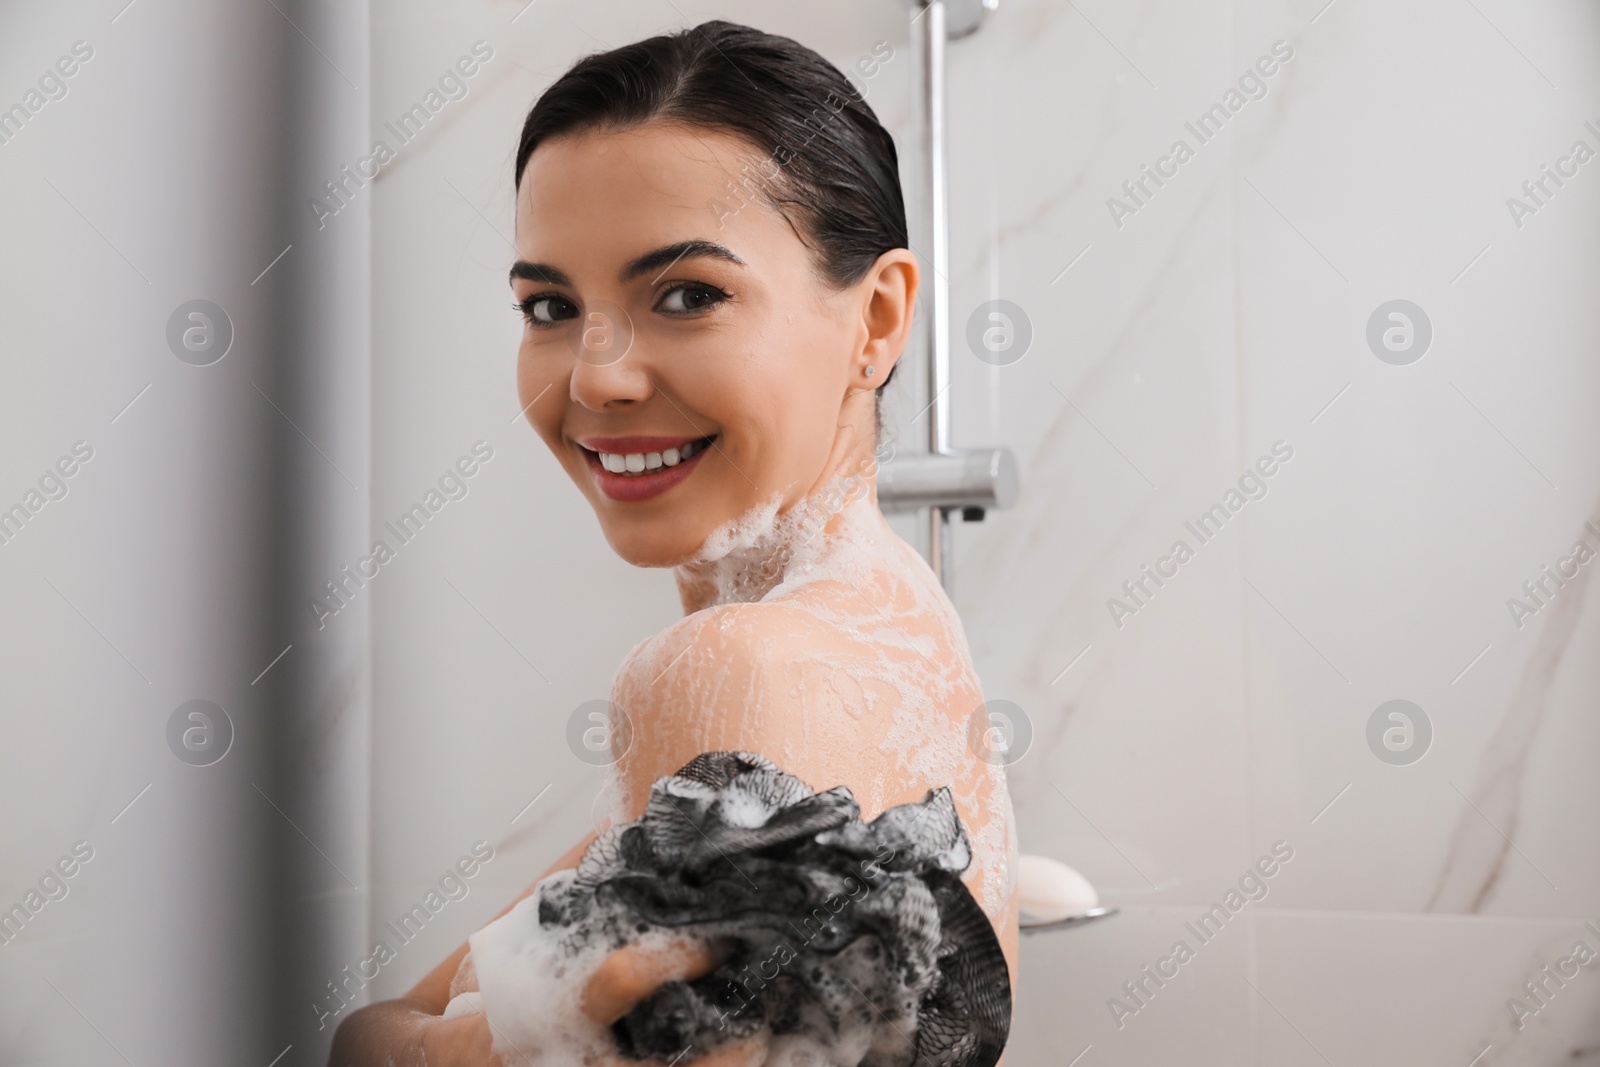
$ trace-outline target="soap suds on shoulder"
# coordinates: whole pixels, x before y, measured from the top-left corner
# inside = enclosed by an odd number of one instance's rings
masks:
[[[626,707],[629,694],[648,688],[653,699],[692,708],[749,703],[748,714],[761,715],[761,692],[726,693],[728,647],[761,631],[755,612],[774,606],[803,613],[835,638],[806,648],[804,680],[784,697],[824,719],[839,709],[870,728],[884,768],[869,781],[850,783],[865,812],[881,811],[909,783],[950,787],[973,840],[972,891],[991,918],[1000,917],[1011,897],[1016,841],[1004,766],[976,755],[969,734],[971,717],[983,701],[959,616],[926,563],[891,527],[858,481],[842,478],[783,512],[777,495],[714,531],[680,571],[709,605],[635,647],[618,671],[612,700]],[[637,743],[648,744],[649,723],[634,723]],[[795,758],[794,751],[767,754],[778,761]],[[805,737],[808,723],[800,723],[796,734]]]

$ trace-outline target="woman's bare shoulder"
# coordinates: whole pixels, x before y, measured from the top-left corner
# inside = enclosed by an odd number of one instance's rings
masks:
[[[720,604],[691,613],[637,644],[619,668],[619,677],[649,675],[687,659],[690,667],[716,665],[723,668],[747,659],[752,667],[769,665],[775,656],[809,653],[846,652],[852,641],[850,628],[841,624],[834,611],[825,610],[839,594],[809,587],[787,596],[759,602]]]
[[[628,719],[634,740],[619,762],[625,792],[640,802],[651,781],[680,767],[705,751],[740,750],[760,753],[803,780],[826,779],[829,786],[849,777],[848,765],[863,756],[857,720],[838,693],[833,679],[851,673],[861,648],[846,632],[797,603],[783,600],[716,606],[691,614],[637,646],[618,671],[611,700]]]

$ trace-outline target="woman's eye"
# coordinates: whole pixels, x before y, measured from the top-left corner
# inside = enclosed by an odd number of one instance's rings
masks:
[[[657,310],[669,314],[689,314],[710,309],[727,299],[728,294],[716,287],[702,284],[688,284],[675,287],[664,293],[658,302]]]
[[[537,328],[552,326],[563,320],[576,318],[579,313],[577,305],[561,296],[545,294],[531,297],[516,306],[529,324]]]

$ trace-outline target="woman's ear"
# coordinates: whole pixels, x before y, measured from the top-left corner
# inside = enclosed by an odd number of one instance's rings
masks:
[[[857,357],[858,365],[852,368],[853,375],[863,388],[874,389],[886,379],[903,351],[911,333],[921,272],[914,254],[906,249],[895,249],[882,253],[861,283],[864,342]],[[874,369],[869,375],[866,369],[869,365]]]

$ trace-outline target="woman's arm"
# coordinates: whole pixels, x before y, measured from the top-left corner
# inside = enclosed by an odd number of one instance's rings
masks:
[[[634,719],[634,745],[618,759],[619,782],[630,817],[643,810],[651,784],[707,751],[743,749],[759,753],[815,789],[850,784],[869,819],[888,806],[922,800],[929,788],[947,784],[907,772],[881,746],[899,694],[888,690],[863,700],[862,660],[883,656],[924,663],[922,654],[910,648],[863,648],[863,641],[800,606],[770,603],[726,605],[695,613],[637,650],[619,674],[612,698]],[[339,1030],[330,1067],[442,1067],[491,1065],[490,1035],[481,1015],[443,1022],[452,981],[468,949],[464,944],[402,998],[369,1006],[351,1016]],[[603,967],[584,994],[585,1009],[620,1017],[615,1005],[635,1003],[669,977],[691,977],[710,969],[711,962],[687,957],[673,960],[671,975],[659,969],[644,976],[632,966]],[[754,1047],[740,1043],[703,1062],[762,1062]],[[593,835],[564,855],[546,874],[576,866]],[[947,728],[964,729],[954,718]]]
[[[744,750],[759,753],[816,790],[849,785],[867,822],[891,806],[922,801],[929,790],[949,785],[968,834],[993,828],[995,819],[1010,817],[1001,773],[971,753],[967,740],[971,710],[983,701],[966,661],[935,613],[923,612],[903,586],[824,581],[810,583],[796,598],[716,606],[693,613],[636,650],[619,673],[612,699],[634,719],[635,743],[617,764],[624,805],[634,816],[643,810],[652,783],[707,751]],[[1016,900],[1011,896],[991,915],[1015,985],[1018,944]],[[984,869],[974,862],[962,879],[983,903]],[[919,752],[906,752],[907,744],[926,746]]]
[[[815,788],[825,788],[818,772],[836,785],[858,745],[844,739],[817,715],[817,664],[829,658],[827,644],[838,640],[798,609],[777,603],[738,603],[707,608],[685,617],[630,656],[618,674],[611,699],[634,720],[634,742],[616,764],[623,805],[630,814],[643,811],[653,781],[675,772],[705,751],[745,750],[758,753]],[[809,733],[812,744],[794,744]],[[831,650],[848,656],[848,646]]]
[[[774,676],[774,663],[805,669],[792,653],[805,646],[813,653],[831,637],[822,627],[811,633],[804,614],[796,609],[766,607],[760,614],[734,618],[751,604],[700,612],[661,635],[670,645],[669,660],[687,647],[697,651],[651,684],[645,675],[659,673],[632,658],[619,675],[615,697],[636,721],[636,744],[619,762],[623,793],[630,815],[639,813],[654,779],[674,772],[704,751],[739,748],[761,752],[783,765],[789,743],[808,731],[794,731],[810,718],[803,707],[783,704],[778,694],[796,680]],[[496,1063],[489,1053],[490,1035],[481,1015],[446,1021],[440,1018],[450,999],[452,982],[470,947],[463,943],[402,997],[369,1005],[346,1018],[336,1035],[329,1067],[477,1067]],[[859,743],[837,736],[834,743],[800,747],[810,758],[795,759],[790,752],[784,769],[807,781],[848,781],[854,768],[842,766],[853,756],[864,757]],[[595,835],[591,834],[561,857],[541,877],[576,866]],[[753,688],[775,691],[752,702],[745,701]],[[593,998],[597,1002],[622,995],[597,989]],[[537,881],[499,914],[503,915],[535,889]],[[748,717],[738,714],[759,705],[763,713]]]
[[[708,751],[741,750],[756,752],[817,790],[849,784],[868,819],[888,806],[922,800],[928,788],[950,783],[922,781],[896,767],[882,744],[899,695],[877,686],[869,708],[863,692],[878,685],[860,670],[862,661],[881,654],[918,662],[921,656],[910,649],[879,650],[803,607],[781,601],[720,605],[688,616],[635,652],[619,672],[612,699],[633,719],[635,740],[617,764],[624,805],[633,814],[643,811],[652,783]]]
[[[445,1022],[440,1018],[449,1000],[452,981],[471,946],[464,942],[402,997],[372,1004],[355,1012],[338,1027],[328,1067],[414,1067],[448,1067],[453,1064],[486,1065],[497,1063],[490,1053],[489,1031],[480,1015]],[[576,867],[595,836],[592,832],[555,862],[549,869],[496,916],[502,917],[552,873]]]
[[[500,1067],[502,1061],[492,1052],[493,1036],[484,1015],[474,1014],[447,1021],[440,1017],[450,998],[451,983],[471,944],[463,944],[402,997],[369,1005],[350,1016],[337,1030],[329,1067]],[[667,981],[695,979],[714,968],[717,962],[700,944],[686,943],[676,948],[642,950],[629,946],[610,954],[586,983],[580,1001],[584,1012],[604,1026],[616,1021]],[[697,1067],[758,1067],[766,1058],[766,1038],[759,1037],[730,1043],[697,1062]],[[596,835],[591,833],[565,854],[495,918],[505,915],[552,873],[576,867]],[[621,1059],[594,1067],[626,1067]]]

